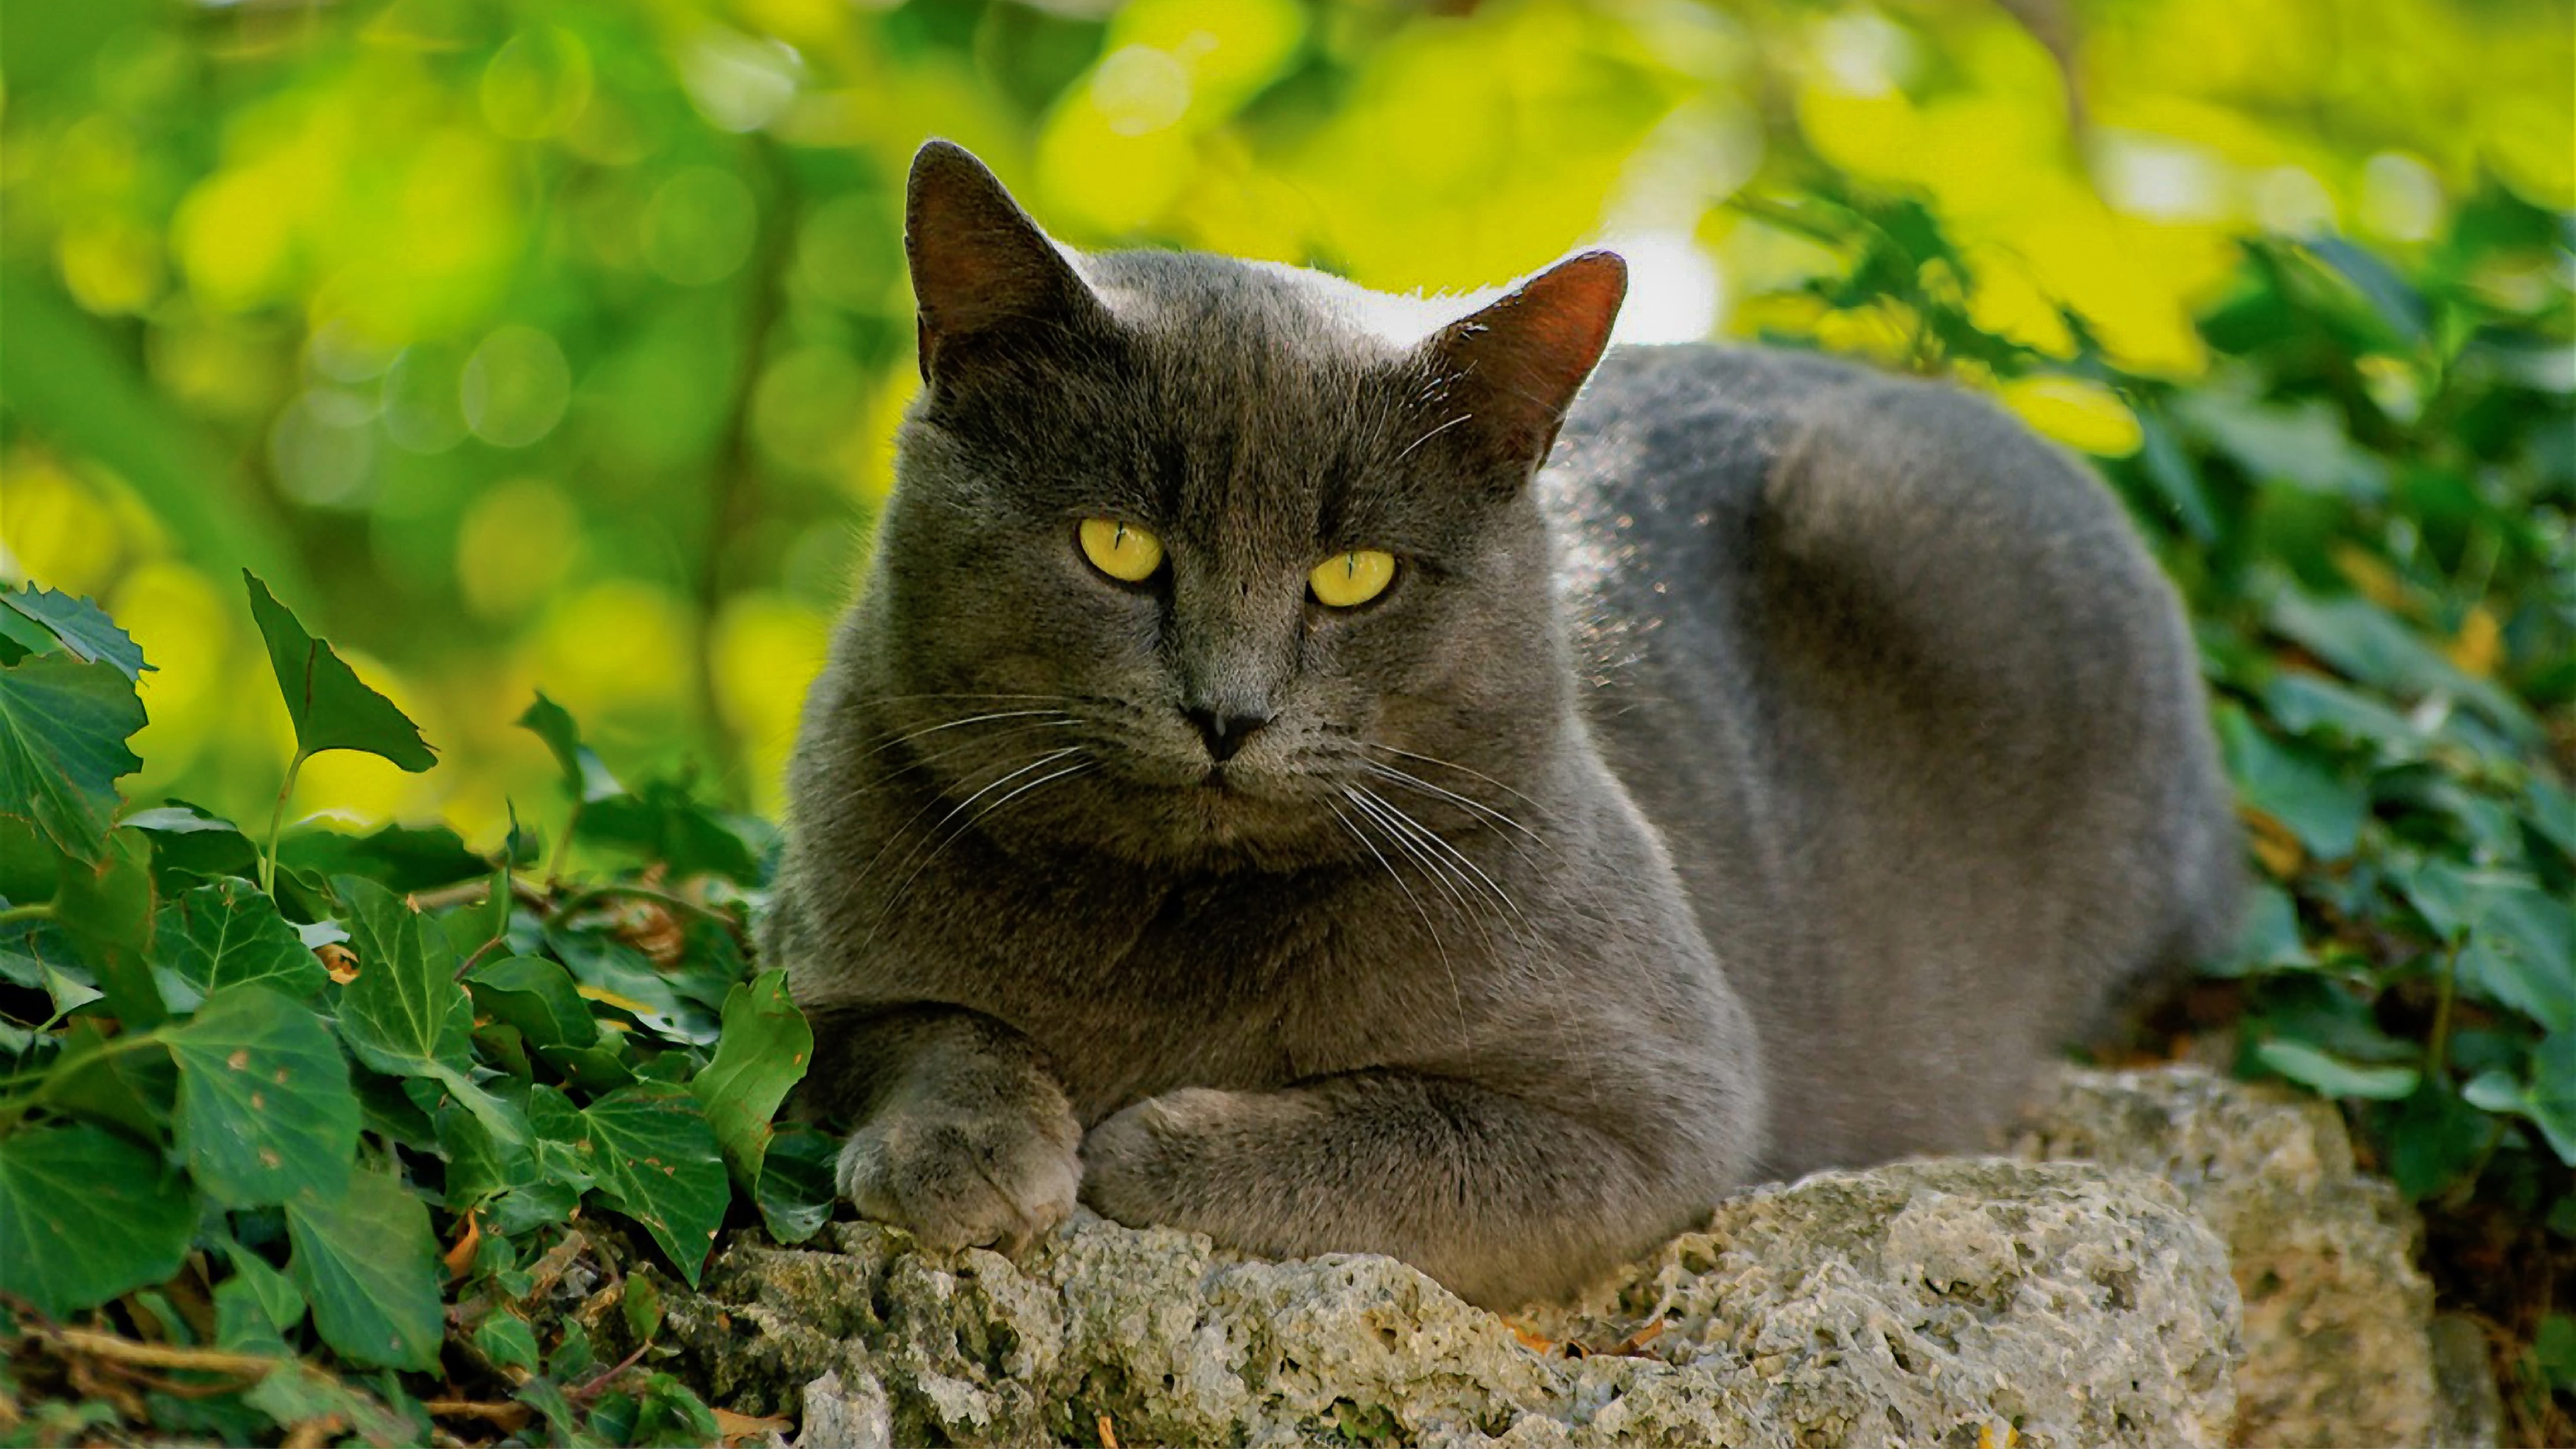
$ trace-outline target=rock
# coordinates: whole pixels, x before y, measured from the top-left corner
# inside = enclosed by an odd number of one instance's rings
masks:
[[[2237,1082],[2194,1067],[2122,1072],[2066,1071],[2024,1145],[2029,1155],[2082,1158],[2160,1176],[2173,1184],[2227,1245],[2244,1305],[2245,1358],[2236,1375],[2239,1445],[2493,1443],[2495,1417],[2478,1398],[2481,1375],[2452,1372],[2448,1402],[2435,1369],[2430,1284],[2415,1265],[2420,1222],[2390,1183],[2358,1170],[2344,1123],[2332,1105],[2279,1088]]]
[[[715,1400],[746,1411],[802,1414],[801,1443],[1297,1443],[1324,1441],[1513,1446],[1943,1442],[1999,1445],[2220,1443],[2232,1413],[2238,1302],[2219,1243],[2164,1182],[2095,1165],[1967,1159],[1821,1175],[1726,1202],[1707,1226],[1609,1279],[1582,1303],[1512,1323],[1467,1305],[1401,1262],[1363,1254],[1286,1262],[1249,1261],[1175,1230],[1131,1230],[1084,1215],[1042,1240],[1020,1264],[983,1250],[934,1256],[875,1224],[837,1224],[808,1248],[778,1248],[747,1234],[718,1257],[700,1294],[673,1291],[666,1322]]]
[[[801,1395],[802,1423],[794,1441],[772,1434],[772,1440],[791,1449],[893,1449],[892,1408],[883,1384],[862,1369],[854,1381],[845,1383],[839,1370],[829,1370],[805,1386]]]

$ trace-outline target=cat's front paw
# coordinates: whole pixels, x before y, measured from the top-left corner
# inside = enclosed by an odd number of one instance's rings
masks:
[[[1215,1166],[1210,1150],[1229,1124],[1241,1116],[1241,1094],[1206,1088],[1186,1088],[1134,1103],[1094,1126],[1082,1142],[1082,1201],[1103,1216],[1135,1228],[1152,1225],[1191,1226],[1189,1208],[1203,1177]]]
[[[924,1246],[942,1250],[997,1245],[1011,1254],[1068,1216],[1075,1203],[1081,1172],[1079,1124],[1060,1103],[1051,1109],[972,1112],[931,1102],[883,1112],[852,1134],[839,1157],[836,1177],[841,1193],[866,1217],[906,1229]]]

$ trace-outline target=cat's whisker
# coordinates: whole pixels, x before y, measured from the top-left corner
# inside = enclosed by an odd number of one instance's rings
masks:
[[[1021,709],[989,712],[948,720],[904,733],[877,745],[867,753],[870,757],[933,734],[977,724],[1004,720],[1048,716],[1070,723],[1075,719],[1069,712],[1058,709]]]
[[[1534,798],[1496,778],[1455,762],[1373,741],[1358,741],[1363,748],[1381,751],[1402,758],[1455,771],[1491,785],[1511,795],[1544,814],[1547,809]]]
[[[1078,726],[1082,721],[1070,719],[1006,729],[959,743],[885,771],[874,786],[854,792],[845,797],[852,800],[868,794],[893,792],[900,780],[939,762],[975,751],[990,750],[1014,738],[1043,729]],[[907,838],[920,821],[947,801],[934,796],[887,836],[853,878],[852,890],[864,884],[887,853]],[[994,767],[989,764],[967,768],[968,775]]]
[[[1476,878],[1488,893],[1525,927],[1530,925],[1529,919],[1514,899],[1477,863],[1454,844],[1414,818],[1393,803],[1360,786],[1354,788],[1413,831],[1428,849],[1436,849]]]
[[[1400,462],[1414,451],[1443,432],[1471,421],[1474,415],[1471,411],[1455,416],[1433,427],[1413,440],[1395,455],[1394,461]]]
[[[1065,702],[1081,702],[1078,697],[1063,694],[952,692],[933,692],[899,695],[866,695],[864,703],[876,705],[934,700],[1011,700],[1020,701],[1049,700]]]
[[[1364,766],[1373,774],[1456,805],[1469,811],[1481,821],[1489,820],[1518,832],[1534,843],[1544,846],[1549,845],[1545,838],[1508,814],[1468,797],[1435,785],[1399,768],[1368,760]]]
[[[965,799],[952,805],[947,814],[941,817],[895,868],[900,870],[939,839],[940,833],[948,824],[990,792],[1028,773],[1080,752],[1077,748],[1069,747],[1050,752],[1028,762],[979,788]],[[849,888],[854,896],[893,845],[907,836],[922,817],[945,801],[934,798],[893,834],[855,878]],[[894,904],[921,872],[917,867],[871,925],[868,937],[862,943],[862,949],[872,942],[891,914]],[[924,859],[921,866],[926,867],[929,861]]]
[[[998,731],[948,746],[932,753],[911,759],[889,771],[887,778],[889,784],[897,777],[907,775],[943,761],[974,752],[989,750],[1007,741],[1042,731],[1078,727],[1084,722],[1077,719],[1047,720]]]
[[[871,928],[871,941],[878,926],[898,908],[914,883],[945,851],[997,812],[1035,789],[1093,768],[1096,761],[1086,758],[1066,767],[1022,784],[989,805],[932,847],[930,853],[901,884],[890,898],[876,925]],[[1078,750],[1059,751],[1049,759],[1059,759]],[[1012,778],[1027,772],[1025,768],[1004,779]],[[933,836],[937,835],[938,827],[934,827]],[[942,827],[948,822],[943,818]]]
[[[1456,971],[1429,913],[1401,875],[1365,832],[1338,808],[1327,802],[1336,817],[1370,853],[1399,888],[1420,918],[1444,969],[1452,992],[1454,1006],[1462,1033],[1467,1030],[1467,1016],[1463,994]]]
[[[1453,880],[1453,872],[1443,868],[1443,863],[1426,855],[1420,846],[1410,838],[1409,833],[1392,815],[1383,802],[1357,787],[1345,787],[1343,794],[1355,807],[1372,818],[1387,834],[1390,841],[1422,870],[1451,900],[1461,914],[1474,921],[1475,917],[1468,898]]]

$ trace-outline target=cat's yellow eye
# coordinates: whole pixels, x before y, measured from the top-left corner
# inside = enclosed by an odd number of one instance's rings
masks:
[[[1087,518],[1080,523],[1078,533],[1079,546],[1090,563],[1109,577],[1129,583],[1141,582],[1151,577],[1159,567],[1164,554],[1159,539],[1136,525],[1103,518]]]
[[[1394,578],[1396,563],[1392,555],[1381,550],[1363,549],[1338,554],[1317,565],[1309,574],[1310,587],[1317,601],[1334,608],[1352,608],[1366,603],[1383,593]]]

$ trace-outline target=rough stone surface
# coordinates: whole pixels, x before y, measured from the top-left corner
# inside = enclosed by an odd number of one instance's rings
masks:
[[[1085,1216],[1048,1236],[1019,1264],[985,1251],[933,1256],[877,1225],[839,1224],[802,1250],[740,1239],[716,1261],[702,1294],[674,1293],[667,1322],[717,1403],[801,1416],[798,1445],[1101,1443],[1104,1418],[1119,1444],[1701,1445],[1958,1444],[2148,1444],[2223,1443],[2233,1411],[2239,1306],[2220,1243],[2163,1181],[2098,1165],[1962,1159],[1822,1175],[1729,1200],[1707,1226],[1609,1279],[1579,1305],[1512,1322],[1470,1307],[1404,1264],[1371,1255],[1249,1262],[1175,1230],[1134,1231]]]
[[[2067,1071],[2023,1146],[2030,1155],[2085,1158],[2169,1180],[2227,1245],[2244,1304],[2245,1360],[2238,1366],[2236,1443],[2249,1446],[2493,1443],[2495,1417],[2475,1396],[2493,1393],[2475,1374],[2436,1375],[2430,1284],[2415,1265],[2419,1220],[2390,1183],[2358,1170],[2343,1120],[2328,1103],[2186,1067],[2127,1072]]]

